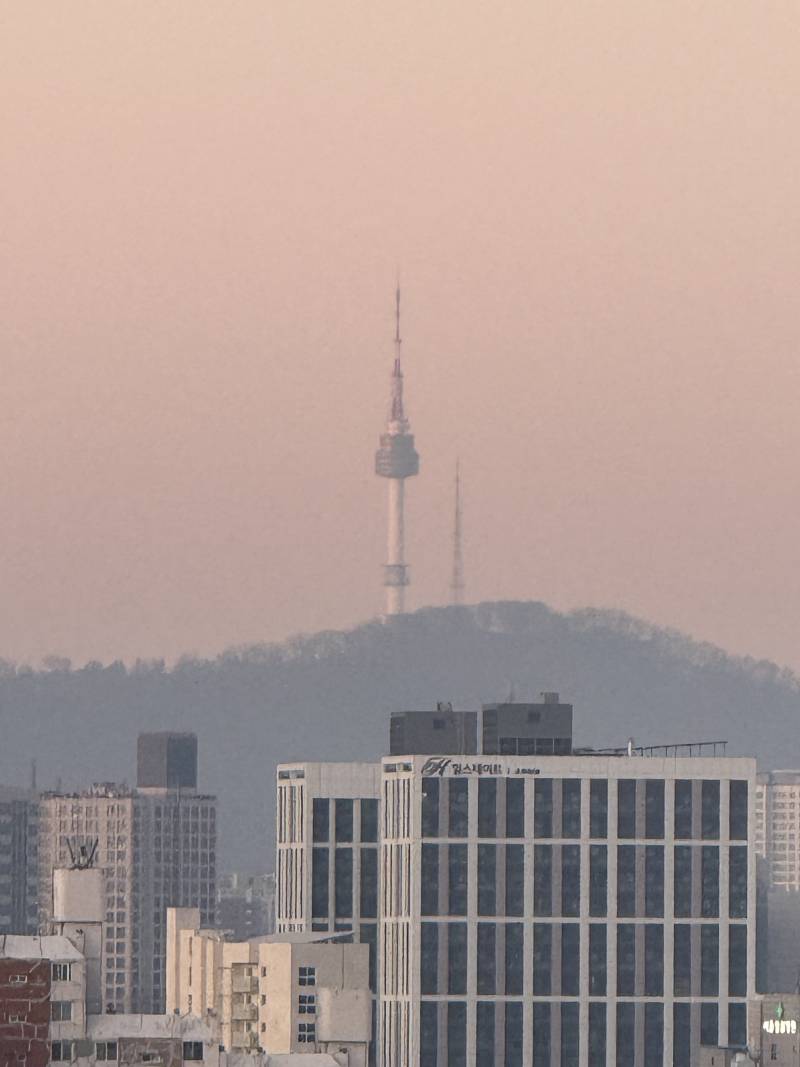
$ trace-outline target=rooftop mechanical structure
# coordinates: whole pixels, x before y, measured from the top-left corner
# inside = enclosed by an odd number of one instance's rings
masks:
[[[385,611],[387,616],[405,613],[405,588],[409,583],[408,566],[405,559],[404,492],[405,479],[417,475],[419,470],[419,458],[403,407],[403,376],[401,362],[400,310],[400,291],[399,286],[396,292],[396,311],[395,354],[391,382],[391,404],[385,432],[380,437],[380,444],[375,457],[375,470],[377,475],[388,480],[388,519],[387,562],[384,567]]]

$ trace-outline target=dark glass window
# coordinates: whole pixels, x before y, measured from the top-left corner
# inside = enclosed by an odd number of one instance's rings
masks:
[[[692,846],[675,846],[674,853],[674,913],[676,917],[683,918],[690,917],[692,913]]]
[[[365,798],[360,800],[360,817],[361,825],[360,829],[361,841],[370,843],[377,842],[378,838],[378,800],[373,798]]]
[[[747,870],[748,858],[746,846],[732,846],[729,851],[729,912],[731,918],[747,918]]]
[[[466,1067],[466,1004],[462,1001],[448,1001],[447,1006],[447,1033],[448,1039],[447,1062],[448,1067]]]
[[[314,842],[327,842],[329,839],[329,800],[324,798],[314,798],[312,809],[312,834]]]
[[[447,991],[449,995],[465,995],[467,979],[467,928],[466,923],[447,923],[448,937],[448,980]]]
[[[719,846],[702,846],[702,869],[701,878],[702,884],[701,913],[704,918],[719,916]]]
[[[536,779],[534,791],[534,836],[538,838],[551,838],[553,834],[553,779]]]
[[[478,849],[478,915],[496,915],[496,845],[479,844]]]
[[[663,780],[647,780],[645,784],[645,837],[649,839],[660,839],[664,837],[665,822],[664,817],[664,809],[665,789]]]
[[[608,883],[607,860],[607,845],[591,845],[589,859],[589,914],[594,917],[605,917],[607,913],[607,889]]]
[[[628,1002],[617,1003],[616,1014],[616,1067],[631,1067],[635,1062],[635,1004]]]
[[[578,923],[561,924],[561,996],[579,996],[580,975],[579,928]]]
[[[505,867],[505,915],[510,916],[522,916],[524,911],[524,846],[520,844],[510,844],[506,846]]]
[[[510,923],[505,925],[505,995],[521,995],[523,991],[524,958],[523,953],[523,927],[521,923]]]
[[[688,996],[692,995],[691,980],[691,927],[687,924],[675,924],[674,929],[674,983],[673,987],[675,996]]]
[[[466,837],[468,832],[468,790],[469,782],[465,779],[450,779],[448,783],[448,833],[450,837]]]
[[[364,918],[377,918],[378,884],[377,848],[362,848],[361,853],[360,906],[360,915]]]
[[[663,1004],[657,1003],[645,1004],[644,1011],[644,1062],[648,1064],[659,1065],[663,1063],[663,1047],[664,1013]]]
[[[477,930],[477,995],[495,995],[496,991],[496,925],[492,923],[478,923]]]
[[[562,1002],[561,1007],[561,1052],[560,1067],[579,1067],[579,1006],[577,1002]]]
[[[581,834],[581,781],[577,779],[562,779],[562,838],[580,838]]]
[[[504,1067],[521,1067],[523,1058],[522,1037],[522,1025],[523,1019],[522,1004],[518,1002],[506,1002],[505,1007],[505,1044]]]
[[[590,837],[595,838],[606,838],[608,823],[608,781],[604,779],[592,779],[590,783]]]
[[[591,1002],[589,1006],[588,1060],[588,1067],[606,1067],[606,1046],[607,1038],[606,1007],[605,1003]]]
[[[663,917],[664,911],[664,847],[660,845],[645,846],[645,916],[650,917]]]
[[[420,1067],[437,1067],[438,1053],[438,1002],[424,1001],[421,1003],[420,1020]]]
[[[440,780],[436,778],[422,778],[422,837],[440,837],[439,826]]]
[[[335,917],[339,919],[344,918],[351,918],[353,914],[353,852],[351,848],[338,848],[335,851],[334,874]]]
[[[422,922],[421,927],[421,945],[420,949],[421,961],[420,987],[422,995],[434,995],[438,993],[438,942],[439,924],[430,922]]]
[[[534,914],[538,916],[550,916],[552,912],[552,846],[546,845],[534,845]]]
[[[748,782],[744,780],[732,780],[730,784],[729,833],[730,840],[746,840],[748,831]]]
[[[589,927],[589,996],[606,996],[607,957],[607,928],[605,924],[592,923]]]
[[[377,951],[378,927],[376,923],[365,923],[360,925],[360,943],[369,945],[369,988],[374,994],[377,989],[376,981],[377,975]]]
[[[675,822],[674,835],[676,839],[687,840],[693,838],[692,815],[692,780],[675,780],[675,791],[674,818]]]
[[[729,996],[737,996],[744,997],[747,993],[747,929],[746,925],[732,924],[729,928],[729,985],[728,992]]]
[[[467,909],[468,857],[467,846],[464,844],[448,845],[448,914],[452,916],[466,915]]]
[[[535,996],[547,996],[551,994],[551,982],[552,932],[552,924],[535,923],[533,929],[534,936],[533,947],[533,992]]]
[[[482,838],[497,838],[497,779],[493,778],[479,779],[478,786],[478,836]]]
[[[701,819],[703,840],[718,839],[720,835],[720,782],[716,780],[702,780],[702,814]]]
[[[329,915],[329,848],[315,847],[312,850],[312,916],[316,918],[323,918]]]
[[[636,912],[636,847],[632,845],[618,845],[617,850],[617,915],[624,917],[633,917]]]
[[[635,925],[621,922],[617,927],[617,996],[632,996],[635,992]]]
[[[478,1001],[477,1006],[476,1061],[476,1067],[495,1067],[495,1007],[494,1002]]]
[[[525,780],[521,779],[509,779],[506,783],[506,838],[520,838],[525,836],[524,799],[524,792]]]
[[[746,1047],[747,1041],[747,1029],[746,1004],[732,1004],[729,1005],[728,1014],[728,1042],[729,1046],[740,1048]]]
[[[702,1045],[718,1045],[718,1008],[716,1003],[702,1003],[701,1007],[700,1030],[700,1041]]]
[[[335,834],[337,843],[348,842],[353,842],[353,799],[337,799],[334,801],[335,809]]]
[[[645,956],[644,979],[644,996],[663,996],[664,946],[664,927],[660,924],[647,924],[644,928],[644,948]]]
[[[439,915],[439,845],[423,843],[421,857],[421,914],[426,915]]]
[[[551,1012],[550,1003],[534,1002],[533,1007],[533,1063],[549,1065],[551,1053]]]
[[[701,987],[700,992],[702,996],[717,996],[719,992],[719,927],[715,924],[703,924],[701,928]]]
[[[673,1067],[691,1067],[691,1026],[690,1005],[685,1003],[673,1004]]]
[[[617,784],[618,788],[618,838],[634,838],[636,834],[636,781],[631,779],[620,779]]]
[[[561,915],[568,917],[578,916],[580,912],[580,845],[562,845],[562,854]]]

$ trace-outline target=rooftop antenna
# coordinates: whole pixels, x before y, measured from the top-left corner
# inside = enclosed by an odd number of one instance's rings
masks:
[[[37,786],[37,763],[34,757],[31,761],[30,790],[35,793]]]
[[[460,460],[456,460],[455,486],[455,505],[453,543],[453,558],[451,584],[451,603],[456,606],[463,603],[464,584],[462,538],[462,517],[460,483]]]

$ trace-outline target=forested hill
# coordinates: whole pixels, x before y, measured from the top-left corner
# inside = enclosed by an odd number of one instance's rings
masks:
[[[272,867],[275,764],[301,758],[327,760],[375,759],[387,749],[389,712],[404,708],[431,708],[439,700],[451,701],[456,708],[469,708],[513,694],[520,700],[536,698],[541,690],[556,690],[575,706],[576,744],[621,746],[630,735],[642,744],[727,738],[729,754],[757,754],[764,767],[800,766],[800,680],[772,664],[728,656],[720,650],[618,613],[590,610],[562,615],[537,602],[500,602],[468,607],[427,609],[387,624],[373,622],[345,632],[326,632],[275,644],[229,650],[213,660],[185,659],[169,670],[159,663],[72,666],[53,660],[41,671],[5,663],[0,670],[0,783],[26,784],[31,757],[37,758],[40,788],[87,786],[95,781],[134,780],[136,734],[144,729],[193,729],[199,737],[202,789],[220,795],[221,867]]]

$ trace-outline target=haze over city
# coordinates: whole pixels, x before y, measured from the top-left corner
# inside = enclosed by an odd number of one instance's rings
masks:
[[[584,604],[616,607],[740,651],[800,668],[797,485],[800,318],[797,294],[800,70],[796,61],[797,7],[786,3],[658,3],[465,5],[452,3],[277,5],[243,0],[233,4],[6,5],[0,13],[0,162],[4,197],[0,329],[4,372],[0,443],[6,504],[0,547],[0,657],[34,661],[52,653],[83,661],[215,653],[230,645],[355,624],[381,611],[386,488],[373,475],[373,454],[388,411],[396,276],[402,275],[406,403],[422,462],[406,498],[409,608],[446,602],[450,575],[453,471],[460,456],[464,480],[467,601],[535,598],[562,610]]]

